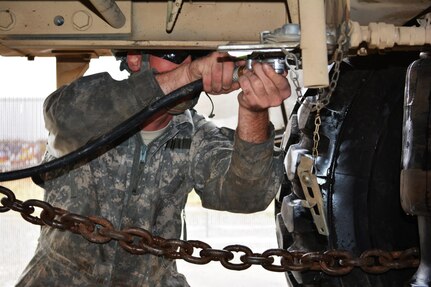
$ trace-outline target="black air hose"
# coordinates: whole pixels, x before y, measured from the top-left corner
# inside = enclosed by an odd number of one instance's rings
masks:
[[[153,103],[114,128],[109,132],[79,148],[75,151],[54,160],[32,167],[8,172],[0,173],[0,182],[20,179],[28,177],[32,177],[35,182],[40,182],[44,173],[61,170],[63,172],[68,170],[78,163],[83,163],[88,162],[93,159],[116,146],[140,130],[142,123],[148,119],[154,114],[162,108],[170,105],[192,94],[194,95],[203,90],[203,85],[202,80],[197,80],[186,85],[172,92]]]

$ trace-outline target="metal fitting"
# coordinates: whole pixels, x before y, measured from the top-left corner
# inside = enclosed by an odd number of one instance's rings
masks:
[[[92,18],[90,14],[89,14],[85,11],[80,10],[80,11],[75,12],[72,17],[72,20],[73,26],[76,30],[83,31],[89,29],[92,24]]]

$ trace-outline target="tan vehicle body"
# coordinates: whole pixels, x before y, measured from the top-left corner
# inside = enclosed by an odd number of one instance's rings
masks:
[[[31,58],[38,56],[56,56],[59,64],[59,77],[64,77],[64,72],[71,68],[71,62],[78,66],[80,61],[84,66],[89,58],[111,55],[111,49],[150,49],[159,48],[215,49],[220,45],[232,43],[259,43],[261,31],[271,31],[287,23],[299,23],[303,25],[316,20],[315,14],[322,15],[329,27],[338,27],[341,22],[346,19],[357,22],[361,26],[380,22],[399,26],[414,18],[430,6],[430,2],[425,0],[415,0],[411,1],[395,0],[391,1],[331,0],[325,1],[323,11],[316,10],[319,2],[291,0],[283,1],[132,1],[128,0],[58,1],[1,1],[0,2],[0,56],[23,56]],[[352,46],[357,46],[362,39],[371,41],[370,36],[358,35],[359,39]],[[301,6],[303,15],[312,13],[310,18],[300,19]],[[60,79],[61,83],[68,81]],[[172,8],[168,9],[170,3]]]
[[[347,41],[342,43],[344,47],[344,58],[399,52],[408,53],[412,51],[429,53],[431,42],[431,0],[332,0],[232,1],[166,0],[153,1],[131,0],[46,1],[34,0],[0,1],[0,56],[22,56],[31,60],[35,57],[55,57],[57,62],[57,86],[66,84],[83,75],[91,59],[111,55],[119,51],[157,49],[225,50],[256,51],[264,54],[271,49],[284,49],[296,51],[299,56],[303,75],[303,86],[307,88],[324,88],[331,85],[331,79],[327,72],[329,64],[337,63],[337,51],[340,47],[339,40],[344,31]],[[431,203],[426,201],[431,195],[431,190],[427,186],[428,173],[410,169],[402,174],[401,195],[404,212],[419,216],[422,255],[424,259],[415,278],[417,286],[431,286],[431,267],[426,258],[431,259],[429,244],[431,237]],[[301,30],[292,34],[275,36],[275,42],[267,41],[264,35],[273,35],[286,24],[291,28],[298,24]],[[286,277],[292,286],[301,286],[303,278],[296,271]],[[426,83],[431,81],[428,74],[416,76]],[[331,239],[331,232],[322,227],[323,234]],[[416,89],[406,88],[407,95]],[[326,219],[321,219],[319,224],[326,225]],[[316,225],[318,220],[318,216],[313,218]],[[417,175],[422,179],[416,181]],[[289,247],[279,243],[284,248]],[[305,286],[318,286],[310,284]]]

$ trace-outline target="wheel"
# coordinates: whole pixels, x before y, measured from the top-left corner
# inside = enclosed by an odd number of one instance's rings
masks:
[[[378,248],[389,251],[400,250],[419,246],[416,218],[405,214],[400,205],[399,186],[405,73],[408,66],[418,55],[399,53],[384,56],[378,55],[350,59],[350,63],[342,65],[338,84],[329,104],[320,112],[322,123],[320,129],[319,153],[315,168],[323,198],[329,232],[329,237],[318,234],[309,211],[301,206],[292,207],[298,198],[305,199],[297,178],[291,180],[291,185],[283,192],[287,195],[279,200],[278,227],[281,221],[286,229],[278,229],[280,246],[292,250],[322,251],[329,249],[341,249],[349,251],[358,257],[365,250]],[[357,267],[347,275],[338,277],[326,275],[322,272],[288,272],[287,277],[291,286],[379,286],[390,287],[403,286],[411,277],[415,270],[392,270],[383,274],[368,274]],[[305,149],[310,151],[313,145],[314,115],[311,114],[305,127],[299,134],[299,141],[290,147],[298,150]]]

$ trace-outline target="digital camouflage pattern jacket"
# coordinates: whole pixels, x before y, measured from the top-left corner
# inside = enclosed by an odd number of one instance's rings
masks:
[[[173,119],[165,132],[148,145],[144,161],[141,155],[143,144],[139,132],[97,158],[62,175],[51,178],[47,175],[42,186],[46,189],[45,200],[54,206],[85,216],[95,215],[104,217],[113,223],[115,228],[140,227],[167,239],[180,237],[182,224],[181,212],[185,205],[188,193],[194,188],[201,198],[204,207],[234,212],[249,213],[265,209],[274,197],[283,179],[282,155],[274,150],[273,139],[261,144],[252,144],[240,140],[233,130],[217,127],[192,110],[188,110]],[[133,255],[124,251],[115,240],[103,245],[90,243],[79,235],[43,226],[36,253],[19,280],[17,286],[142,286],[157,287],[188,286],[185,277],[177,272],[175,261],[151,255]],[[51,133],[50,149],[44,160],[54,159],[53,153],[61,153],[81,145],[93,137],[94,131],[100,134],[105,132],[148,104],[147,100],[140,99],[141,93],[152,93],[146,97],[153,101],[163,95],[151,73],[143,73],[120,82],[114,81],[106,73],[82,78],[50,95],[45,102],[46,124]]]

